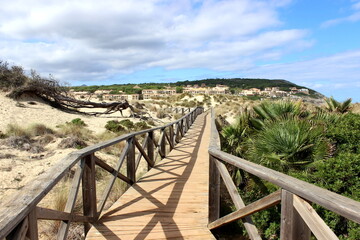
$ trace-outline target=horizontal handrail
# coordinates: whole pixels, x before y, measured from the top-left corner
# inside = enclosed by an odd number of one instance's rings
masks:
[[[209,147],[208,151],[210,156],[210,166],[217,166],[211,170],[213,176],[217,176],[219,171],[233,200],[242,201],[238,193],[234,193],[235,185],[229,180],[230,174],[224,172],[225,167],[220,161],[225,162],[280,187],[283,195],[287,197],[281,198],[282,209],[282,222],[281,239],[286,239],[290,236],[289,232],[297,230],[292,229],[293,224],[303,224],[302,222],[296,223],[289,223],[289,216],[293,216],[293,214],[285,211],[293,211],[292,209],[299,205],[294,201],[303,201],[300,198],[317,204],[350,220],[360,224],[360,202],[351,199],[285,174],[268,168],[235,156],[225,152],[221,151],[220,138],[215,122],[215,113],[212,108],[211,119],[211,134]],[[210,179],[210,188],[209,199],[213,200],[209,202],[209,210],[220,210],[215,206],[210,206],[217,203],[214,199],[220,197],[220,190],[213,187],[214,183],[220,186],[215,179]],[[209,227],[213,228],[225,223],[227,219],[231,219],[231,214],[215,220],[212,216],[217,214],[209,213]],[[298,212],[308,218],[301,220],[308,224],[310,217],[321,227],[322,231],[330,232],[323,226],[325,225],[315,213],[311,216],[306,212]],[[244,227],[253,232],[249,234],[252,239],[258,239],[261,237],[256,235],[256,230]],[[303,209],[312,207],[308,203]],[[239,209],[246,209],[246,206]],[[286,229],[291,227],[291,231]],[[303,234],[307,235],[304,230]],[[313,209],[308,211],[314,211]]]
[[[329,210],[330,210],[355,222],[360,223],[360,202],[351,199],[314,185],[290,176],[245,160],[219,150],[210,148],[209,153],[214,157],[228,163],[262,179],[266,180],[305,199],[322,206]]]
[[[139,135],[152,133],[157,130],[163,131],[167,128],[171,128],[175,125],[180,132],[174,133],[183,135],[187,130],[185,125],[193,122],[197,115],[204,111],[203,109],[198,107],[193,109],[179,119],[175,121],[162,126],[123,135],[116,138],[93,145],[71,153],[65,157],[43,174],[38,177],[30,184],[25,186],[20,193],[14,196],[0,206],[0,239],[4,238],[28,216],[32,212],[36,211],[37,205],[46,195],[78,162],[86,157],[91,156],[97,164],[103,167],[109,172],[117,171],[104,163],[103,163],[92,154],[100,150],[123,141],[128,141],[133,139]],[[122,175],[118,172],[113,174],[123,180],[128,177]],[[137,143],[132,143],[133,151],[135,151],[135,144],[137,148],[142,147]],[[159,149],[159,153],[161,147],[165,148],[165,140],[162,146],[157,146]],[[142,156],[149,157],[143,151]],[[178,135],[176,138],[171,140],[177,141]],[[64,216],[68,216],[66,213]],[[134,172],[130,174],[135,174]]]

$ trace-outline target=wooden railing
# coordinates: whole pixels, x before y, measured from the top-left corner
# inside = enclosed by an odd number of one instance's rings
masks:
[[[179,113],[184,114],[191,111],[191,108],[175,107],[177,108],[166,108],[166,112],[173,113]]]
[[[0,240],[5,239],[23,239],[28,238],[32,240],[38,239],[38,220],[60,220],[61,222],[57,237],[57,239],[66,239],[71,222],[83,222],[85,236],[92,223],[96,222],[99,218],[104,208],[106,202],[117,178],[130,185],[136,183],[136,172],[140,161],[143,157],[148,165],[148,169],[154,166],[155,162],[158,157],[164,158],[174,147],[180,140],[188,130],[198,115],[203,112],[203,108],[196,108],[176,121],[163,126],[128,134],[120,136],[120,137],[85,148],[81,150],[71,153],[48,171],[35,180],[32,184],[25,187],[21,190],[20,194],[4,204],[2,203],[0,209]],[[64,211],[60,211],[39,207],[39,203],[55,185],[59,183],[77,163],[78,165],[72,180],[67,202]],[[125,146],[120,155],[116,167],[112,167],[95,155],[95,152],[121,142],[125,142]],[[95,174],[96,174],[96,165],[112,175],[100,198],[97,197]],[[80,188],[80,184],[82,191],[82,199],[83,215],[74,213],[74,208]],[[127,172],[126,176],[119,172],[125,161]],[[155,141],[155,134],[158,130],[159,140]],[[138,139],[141,136],[145,138],[141,144]]]
[[[212,110],[211,135],[209,150],[210,160],[209,225],[208,226],[211,230],[235,221],[241,219],[251,239],[261,239],[257,229],[250,216],[254,213],[263,210],[280,203],[281,205],[281,216],[280,239],[285,240],[292,240],[297,239],[306,240],[310,239],[311,231],[317,239],[339,239],[325,223],[316,212],[310,204],[315,203],[348,219],[360,224],[360,203],[348,198],[273,170],[245,160],[221,151],[219,135],[215,123],[215,114]],[[279,190],[257,201],[245,206],[245,205],[226,167],[223,162],[230,164],[249,173],[278,186]],[[219,218],[220,194],[220,180],[221,178],[237,210],[223,217]]]

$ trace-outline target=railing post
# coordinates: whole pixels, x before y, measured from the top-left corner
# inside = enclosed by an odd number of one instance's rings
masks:
[[[129,145],[129,150],[127,154],[127,176],[133,183],[136,181],[136,177],[135,170],[136,172],[135,159],[135,146],[134,142],[133,137],[127,140]]]
[[[185,132],[184,120],[183,118],[180,122],[180,126],[181,136],[182,138],[183,136],[184,135],[186,131]]]
[[[93,154],[90,154],[84,158],[84,163],[82,179],[82,184],[83,206],[83,210],[84,216],[91,217],[93,221],[95,221],[97,217],[96,195],[95,172],[95,159]],[[91,226],[89,223],[84,223],[84,229],[85,235],[90,230]]]
[[[165,128],[164,128],[162,129],[161,130],[162,134],[161,135],[162,139],[160,141],[160,150],[162,157],[165,157],[166,155],[166,141],[165,132]]]
[[[296,210],[293,205],[293,194],[286,190],[282,189],[281,198],[281,219],[280,240],[310,240],[311,232],[306,224]]]
[[[175,146],[174,135],[174,130],[173,125],[170,125],[169,128],[169,136],[170,142],[173,144],[170,144],[170,150],[174,149],[173,148],[172,146]]]
[[[153,135],[153,131],[149,132],[148,131],[148,135],[147,152],[148,156],[150,160],[154,163],[155,163],[154,154],[154,145],[153,140],[154,142]],[[151,167],[148,163],[148,169],[149,171]]]
[[[183,116],[184,114],[184,108],[181,108],[181,112]]]
[[[28,225],[27,237],[31,240],[37,240],[38,238],[38,228],[36,212],[36,208],[35,208],[29,213],[28,218]]]
[[[217,159],[210,155],[209,161],[209,172],[210,170],[209,177],[209,222],[212,222],[218,219],[220,215],[220,174],[217,168],[215,161],[217,161]]]

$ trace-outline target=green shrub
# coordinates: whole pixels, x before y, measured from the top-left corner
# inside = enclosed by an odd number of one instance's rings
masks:
[[[71,120],[70,124],[72,124],[78,126],[87,126],[85,122],[80,118],[76,118],[72,120]]]
[[[109,120],[105,126],[106,129],[112,132],[118,133],[123,131],[126,129],[118,122],[120,121],[115,120],[111,120],[110,122]]]
[[[131,120],[127,119],[123,119],[125,120],[122,120],[118,123],[121,125],[125,127],[129,130],[133,129],[134,128],[134,124]]]

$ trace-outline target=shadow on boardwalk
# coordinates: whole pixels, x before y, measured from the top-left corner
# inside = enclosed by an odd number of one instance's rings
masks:
[[[208,210],[208,155],[207,151],[210,132],[207,115],[202,113],[196,120],[191,128],[181,141],[170,154],[146,174],[135,184],[104,214],[100,220],[88,234],[87,239],[135,239],[139,240],[144,239],[215,239],[207,228]]]

